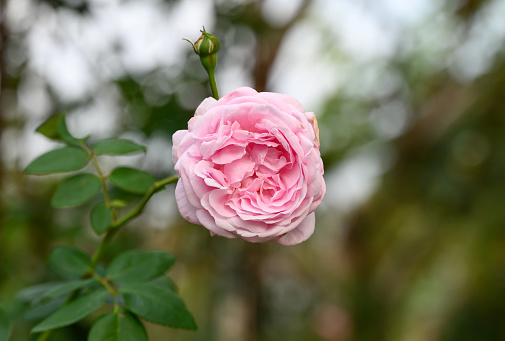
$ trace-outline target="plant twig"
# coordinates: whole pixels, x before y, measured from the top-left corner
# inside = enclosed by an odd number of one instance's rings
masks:
[[[136,207],[131,211],[111,225],[111,231],[123,225],[140,214],[141,214],[145,206],[154,193],[156,193],[160,189],[168,184],[172,183],[177,181],[178,179],[177,175],[175,175],[170,177],[163,179],[154,183],[149,190],[144,196]]]

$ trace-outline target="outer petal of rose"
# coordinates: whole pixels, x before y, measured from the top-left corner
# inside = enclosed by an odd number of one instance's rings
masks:
[[[197,108],[194,116],[202,116],[200,115],[206,114],[204,113],[218,101],[212,97],[206,97],[202,102]]]
[[[215,219],[211,216],[209,212],[203,209],[199,209],[196,213],[198,220],[199,220],[201,225],[202,225],[206,228],[213,234],[221,236],[228,238],[236,238],[236,235],[225,230],[220,227],[216,224]]]
[[[175,167],[178,173],[180,182],[181,180],[186,194],[186,198],[191,205],[197,209],[201,208],[200,199],[204,192],[205,191],[201,191],[202,188],[207,187],[202,179],[196,176],[193,170],[194,166],[189,169],[183,168],[178,170],[178,167]]]
[[[189,204],[188,200],[187,200],[185,191],[181,180],[179,180],[176,187],[175,194],[176,202],[180,213],[183,218],[188,221],[195,224],[201,224],[196,215],[196,208]]]
[[[249,231],[243,230],[237,230],[237,233],[241,239],[245,240],[249,242],[256,243],[264,243],[269,241],[273,239],[271,238],[264,238],[259,236],[255,233]]]
[[[288,246],[295,245],[300,243],[306,240],[313,234],[315,227],[315,214],[311,213],[293,230],[287,233],[275,241],[277,243],[281,245]]]
[[[247,97],[257,95],[258,93],[257,91],[249,87],[241,87],[229,93],[223,97],[218,101],[218,105],[225,105],[233,101],[234,103],[238,103],[247,102],[247,99],[242,97]]]
[[[172,158],[174,166],[177,162],[178,158],[178,152],[181,141],[188,132],[187,130],[178,130],[173,134],[172,139]]]
[[[326,193],[326,187],[324,179],[321,176],[322,180],[321,185],[321,190],[319,195],[310,206],[310,211],[313,211],[319,206],[323,199]]]

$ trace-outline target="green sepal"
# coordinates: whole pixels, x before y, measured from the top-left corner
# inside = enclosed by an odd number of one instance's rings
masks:
[[[44,175],[55,173],[70,172],[79,170],[86,166],[90,160],[88,154],[83,150],[79,148],[71,146],[67,146],[59,149],[53,150],[38,157],[29,164],[23,172],[27,174]]]
[[[107,268],[106,273],[106,277],[114,281],[119,282],[131,283],[148,281],[157,278],[170,268],[175,262],[175,257],[170,253],[162,251],[139,251],[133,250],[122,253],[113,260]]]
[[[100,191],[101,185],[101,180],[95,175],[87,173],[79,174],[70,177],[61,182],[57,188],[51,199],[51,206],[55,208],[70,207],[78,206],[85,203],[91,199]]]
[[[149,191],[156,181],[154,177],[148,173],[135,168],[123,167],[118,167],[110,174],[109,179],[112,183],[120,189],[127,192],[142,195]]]
[[[105,314],[99,317],[94,323],[88,335],[88,341],[147,341],[148,339],[146,331],[143,325],[137,318],[127,311],[119,311]]]
[[[63,276],[72,277],[80,277],[86,273],[90,269],[91,261],[90,257],[83,251],[74,247],[66,246],[60,246],[53,249],[49,257],[48,264],[54,271]]]
[[[99,290],[80,297],[64,305],[48,317],[38,324],[32,329],[32,333],[58,328],[75,323],[101,307],[105,302],[106,298],[109,296],[108,292],[101,288]]]
[[[95,142],[93,146],[93,151],[95,155],[120,155],[138,152],[145,152],[146,148],[133,142],[129,140],[116,138],[110,138]]]
[[[95,205],[91,211],[90,216],[90,222],[92,227],[96,234],[100,235],[106,232],[112,221],[112,212],[105,202],[102,202]]]
[[[183,302],[170,288],[158,286],[146,283],[130,283],[120,287],[119,291],[122,295],[129,310],[147,320],[155,323],[170,327],[195,330],[197,327],[194,318],[186,308]]]

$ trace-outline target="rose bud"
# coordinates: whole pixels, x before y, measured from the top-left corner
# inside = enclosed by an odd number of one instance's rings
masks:
[[[179,130],[174,134],[172,155],[175,169],[179,177],[175,193],[178,208],[183,218],[193,223],[203,225],[211,234],[231,238],[240,238],[252,242],[265,242],[272,241],[282,245],[294,245],[304,241],[313,234],[315,226],[315,210],[322,201],[326,191],[323,175],[324,171],[319,149],[319,140],[316,120],[313,113],[306,112],[298,101],[287,95],[266,92],[258,93],[253,89],[244,87],[238,89],[219,99],[207,98],[202,102],[189,122],[187,130]]]
[[[193,43],[188,39],[185,38],[185,40],[191,43],[196,54],[199,55],[201,62],[203,66],[207,72],[213,72],[216,66],[217,62],[217,53],[219,49],[219,41],[217,37],[205,31],[204,27],[201,35],[195,43]]]

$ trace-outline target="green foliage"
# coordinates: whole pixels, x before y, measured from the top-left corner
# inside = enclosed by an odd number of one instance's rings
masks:
[[[88,255],[82,251],[74,247],[64,246],[61,246],[54,248],[49,257],[48,263],[51,268],[59,274],[63,276],[78,277],[83,275],[90,270],[91,261]]]
[[[10,322],[8,317],[5,311],[0,307],[0,341],[7,341],[9,337],[10,331]]]
[[[72,280],[56,284],[52,287],[46,291],[40,296],[40,300],[44,300],[49,299],[49,300],[54,299],[61,296],[69,294],[77,290],[90,286],[95,283],[95,279],[89,278],[85,279]]]
[[[66,297],[62,296],[56,297],[53,298],[51,294],[47,295],[46,293],[62,284],[61,282],[49,282],[47,283],[39,284],[23,289],[17,296],[18,301],[27,306],[26,310],[24,314],[24,319],[28,321],[36,321],[46,317],[55,311],[64,304]]]
[[[50,289],[54,287],[55,285],[60,284],[57,282],[46,282],[48,283],[44,283],[35,285],[25,288],[18,293],[17,295],[17,299],[22,302],[31,302],[37,300],[42,295]]]
[[[95,205],[92,210],[90,214],[90,222],[92,227],[96,234],[100,235],[105,232],[110,225],[112,221],[112,213],[110,209],[104,201]]]
[[[108,177],[103,174],[95,156],[102,155],[120,155],[138,152],[145,152],[145,148],[128,140],[114,138],[97,141],[93,146],[89,146],[86,139],[77,139],[70,134],[65,123],[65,115],[59,114],[51,117],[36,130],[49,138],[66,144],[66,146],[49,152],[37,158],[26,168],[25,173],[39,175],[80,170],[91,162],[97,174],[79,173],[62,180],[51,199],[51,205],[56,208],[78,206],[91,200],[101,191],[103,196],[93,207],[90,213],[90,225],[97,235],[107,232],[92,258],[82,250],[69,246],[60,246],[53,249],[48,260],[49,266],[66,281],[33,286],[22,291],[18,297],[19,301],[29,305],[24,317],[28,320],[43,320],[32,329],[32,333],[45,332],[40,338],[46,340],[52,330],[73,324],[101,307],[109,296],[113,298],[113,312],[101,316],[94,324],[89,335],[89,341],[129,341],[148,341],[146,332],[136,314],[148,320],[168,326],[190,329],[196,329],[195,321],[175,292],[175,284],[163,274],[175,263],[175,257],[170,253],[159,251],[129,251],[119,255],[107,267],[97,266],[102,252],[120,227],[141,213],[144,206],[156,190],[177,179],[172,177],[161,180],[158,186],[153,176],[136,168],[118,167]],[[119,199],[109,192],[107,181],[116,186],[112,189],[144,196],[130,212],[120,212],[134,200],[139,200],[137,195]],[[0,338],[4,321],[0,315]]]
[[[175,292],[177,292],[177,288],[175,284],[171,278],[166,276],[167,275],[163,275],[159,277],[152,280],[148,282],[149,284],[162,287],[166,287]]]
[[[110,174],[109,179],[113,184],[122,190],[130,193],[139,194],[146,194],[156,181],[156,180],[153,176],[147,173],[137,169],[126,167],[118,167]]]
[[[24,315],[24,319],[28,321],[39,321],[53,313],[65,303],[65,297],[59,297],[59,298],[42,303],[33,302],[26,311]]]
[[[147,341],[148,339],[145,329],[141,322],[134,316],[127,312],[118,312],[106,313],[96,320],[88,336],[88,341]]]
[[[101,185],[101,180],[95,175],[87,173],[78,174],[64,180],[58,187],[51,200],[51,205],[56,208],[78,206],[88,201],[96,195],[100,191]]]
[[[106,276],[113,281],[129,283],[149,281],[160,276],[172,266],[175,262],[175,257],[170,253],[159,251],[141,251],[131,250],[123,253],[115,258],[108,267],[106,272]]]
[[[105,290],[101,289],[86,295],[82,296],[75,300],[63,306],[55,312],[38,324],[32,329],[32,332],[38,332],[58,328],[77,322],[99,308],[104,304],[108,294]]]
[[[87,165],[89,161],[89,157],[87,153],[81,149],[71,146],[67,146],[62,148],[51,151],[40,156],[30,163],[25,170],[25,174],[44,175],[55,173],[70,172],[79,170]]]
[[[93,146],[93,152],[97,155],[119,155],[132,153],[137,152],[145,152],[146,148],[131,141],[124,139],[120,139],[113,138],[97,141]]]
[[[120,287],[119,292],[122,294],[128,309],[146,320],[166,326],[193,330],[197,328],[196,324],[192,316],[186,308],[183,302],[170,288],[158,286],[147,283],[131,283]]]
[[[51,139],[61,142],[65,142],[71,144],[79,143],[85,139],[78,139],[72,136],[68,130],[65,120],[65,114],[55,114],[39,126],[36,131]]]

